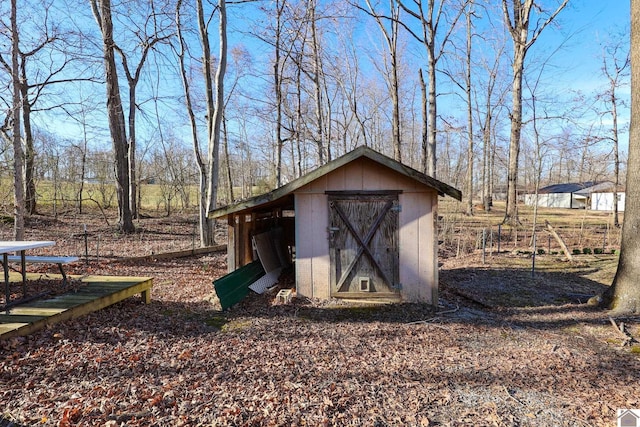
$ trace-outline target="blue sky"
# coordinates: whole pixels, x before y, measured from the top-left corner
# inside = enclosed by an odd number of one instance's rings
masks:
[[[569,5],[559,16],[553,28],[546,28],[540,40],[532,49],[528,58],[531,67],[535,66],[535,61],[549,56],[551,52],[555,52],[550,60],[550,66],[546,76],[546,84],[554,84],[557,88],[557,92],[569,97],[573,93],[580,91],[588,95],[604,89],[606,82],[601,73],[602,59],[601,42],[609,37],[610,33],[621,32],[627,28],[630,17],[630,0],[570,0]],[[257,67],[265,64],[271,54],[270,48],[263,44],[254,42],[242,36],[242,32],[249,30],[250,23],[244,13],[249,6],[238,5],[229,9],[230,39],[231,46],[238,42],[248,44]],[[545,5],[557,4],[557,0],[542,0]],[[174,81],[174,90],[181,91],[179,81]],[[215,37],[212,37],[212,45],[215,50]],[[628,115],[628,110],[620,113]],[[622,116],[622,124],[627,120]],[[495,0],[495,5],[499,5],[499,1]],[[177,108],[183,108],[181,103]],[[142,132],[138,136],[144,136]]]
[[[602,54],[600,44],[613,34],[628,31],[630,19],[630,0],[612,0],[608,1],[596,0],[575,0],[570,2],[567,8],[560,17],[559,23],[561,27],[560,31],[554,31],[550,35],[558,41],[567,33],[571,37],[561,54],[564,58],[564,63],[568,66],[571,85],[576,85],[575,89],[580,89],[580,85],[584,85],[584,90],[596,89],[597,82],[603,81],[600,72],[602,64]]]

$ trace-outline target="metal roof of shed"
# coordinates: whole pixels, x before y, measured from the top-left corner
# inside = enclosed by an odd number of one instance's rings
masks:
[[[208,213],[209,218],[217,218],[229,214],[253,209],[257,207],[270,208],[275,206],[293,209],[293,192],[307,184],[359,158],[367,158],[375,162],[436,190],[442,195],[447,195],[461,202],[462,196],[460,190],[407,166],[366,146],[360,146],[348,153],[321,166],[307,174],[274,190],[237,203],[218,208]]]
[[[597,191],[601,191],[610,187],[613,188],[613,183],[606,181],[586,181],[588,182],[555,184],[540,189],[538,194],[565,193],[570,193],[589,194]]]

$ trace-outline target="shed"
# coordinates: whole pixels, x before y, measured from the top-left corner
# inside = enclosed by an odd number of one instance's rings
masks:
[[[539,189],[537,205],[541,207],[558,208],[583,209],[590,208],[591,202],[590,203],[592,193],[602,191],[613,190],[614,183],[606,181],[603,182],[588,181],[589,182],[555,184]],[[531,206],[535,205],[535,194],[527,194],[525,197],[525,204]]]
[[[362,146],[279,188],[236,204],[219,208],[209,213],[210,218],[226,218],[228,226],[228,267],[230,272],[249,264],[257,258],[253,249],[256,237],[272,230],[279,230],[272,236],[277,236],[276,247],[288,246],[295,261],[296,293],[301,296],[323,299],[336,298],[422,302],[437,304],[438,292],[437,247],[437,208],[439,195],[447,195],[461,201],[461,192],[454,188],[375,151]]]

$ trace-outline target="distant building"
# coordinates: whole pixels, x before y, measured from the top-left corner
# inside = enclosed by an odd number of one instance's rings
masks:
[[[591,198],[591,209],[601,211],[614,211],[614,195],[613,191],[607,191],[605,192],[596,192],[592,193]],[[617,192],[618,206],[618,212],[624,212],[625,208],[625,199],[626,199],[624,190],[620,190]]]
[[[585,209],[592,206],[592,195],[595,193],[612,192],[614,188],[614,183],[607,181],[602,182],[590,181],[589,182],[556,184],[541,188],[538,192],[537,205],[540,207],[578,209]],[[536,204],[536,194],[526,194],[524,198],[525,205],[532,206]]]
[[[493,201],[506,201],[508,196],[508,186],[504,184],[497,184],[499,185],[494,185],[492,190],[491,197]],[[516,187],[517,200],[522,202],[523,198],[523,194],[526,192],[524,187],[518,184]],[[481,194],[477,197],[481,198]]]

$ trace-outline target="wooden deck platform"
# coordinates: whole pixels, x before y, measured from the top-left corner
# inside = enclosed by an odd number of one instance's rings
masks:
[[[12,337],[28,335],[50,325],[67,320],[76,318],[101,309],[140,293],[145,303],[149,303],[152,284],[152,277],[92,276],[87,276],[80,279],[88,284],[75,292],[71,292],[47,299],[28,302],[11,307],[10,312],[0,311],[0,339],[7,339]]]

